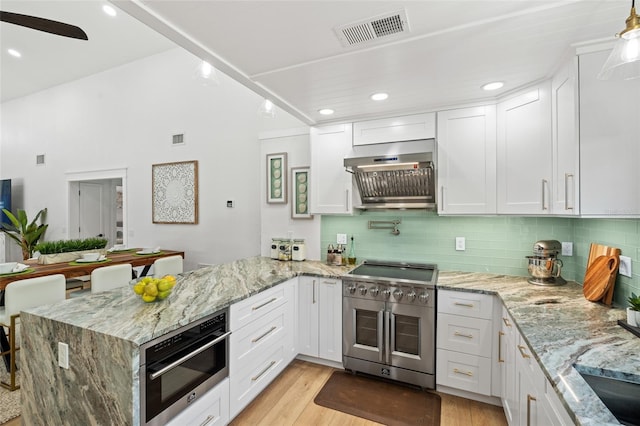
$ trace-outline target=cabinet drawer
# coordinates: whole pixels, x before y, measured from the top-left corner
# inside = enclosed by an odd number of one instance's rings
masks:
[[[263,355],[263,351],[277,342],[282,342],[287,333],[291,333],[291,330],[287,330],[285,325],[290,321],[286,321],[287,305],[285,304],[273,310],[265,315],[258,321],[251,323],[235,332],[231,336],[231,349],[230,370],[232,373],[248,365],[255,365]]]
[[[455,352],[442,349],[437,349],[436,383],[458,389],[486,395],[491,395],[491,362],[489,358],[482,357]]]
[[[231,418],[235,417],[249,403],[283,370],[286,365],[284,361],[285,353],[285,344],[280,344],[272,347],[265,351],[261,361],[248,365],[236,372],[230,373],[230,390],[231,400],[230,404]]]
[[[464,353],[486,357],[491,357],[492,327],[492,320],[463,317],[449,314],[438,313],[437,336],[437,347],[440,348]]]
[[[438,292],[438,312],[459,315],[476,318],[492,319],[493,311],[493,296],[485,294],[440,290]]]
[[[274,309],[280,306],[286,302],[286,285],[281,284],[234,304],[230,308],[230,329],[235,332],[245,325],[258,318],[270,312]]]
[[[225,379],[194,402],[189,405],[190,406],[168,422],[166,426],[204,425],[211,426],[213,425],[220,426],[228,424],[229,420],[229,380]]]

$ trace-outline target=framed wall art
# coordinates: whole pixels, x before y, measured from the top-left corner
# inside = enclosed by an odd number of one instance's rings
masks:
[[[152,165],[152,223],[167,224],[198,224],[198,161],[185,161]]]
[[[267,154],[267,203],[276,203],[287,204],[287,153],[275,153],[273,154]]]
[[[309,212],[309,204],[310,200],[309,195],[309,188],[310,190],[309,181],[310,171],[309,167],[297,167],[291,169],[292,204],[291,218],[296,219],[311,219],[314,217]]]

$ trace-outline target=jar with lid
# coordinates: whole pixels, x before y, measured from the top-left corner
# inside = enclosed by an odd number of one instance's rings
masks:
[[[271,259],[279,259],[279,252],[280,238],[272,238],[271,244],[270,247],[270,255]]]
[[[283,239],[284,240],[280,240],[279,249],[279,255],[278,259],[280,260],[287,261],[291,260],[291,240],[287,240]]]

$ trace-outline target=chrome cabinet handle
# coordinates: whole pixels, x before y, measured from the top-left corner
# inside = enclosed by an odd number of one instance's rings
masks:
[[[202,426],[206,426],[206,425],[211,423],[216,417],[212,415],[208,415],[204,422],[199,425]]]
[[[473,376],[473,373],[468,371],[463,371],[456,368],[454,368],[453,371],[454,373],[459,374],[465,375],[471,377]]]
[[[501,351],[502,343],[502,336],[506,335],[505,334],[504,332],[500,331],[498,333],[499,340],[498,338],[498,362],[500,363],[504,363],[505,361],[502,357]]]
[[[463,337],[471,339],[473,339],[473,335],[469,334],[465,334],[458,331],[455,331],[454,334],[456,336]]]
[[[527,348],[522,345],[519,345],[517,346],[520,352],[522,357],[525,358],[530,358],[530,355],[525,352],[526,349]]]
[[[154,380],[160,376],[176,367],[186,361],[190,359],[214,345],[225,339],[230,335],[231,335],[231,331],[229,331],[214,340],[182,357],[156,372],[149,375],[150,379]]]
[[[345,211],[348,212],[349,212],[349,189],[346,189],[345,191],[346,195],[345,200]]]
[[[542,179],[542,210],[547,210],[548,208],[546,198],[547,198],[546,195],[545,187],[548,185],[548,181],[546,179]]]
[[[537,399],[533,396],[529,394],[527,394],[527,421],[526,425],[529,426],[531,425],[531,401],[537,401]]]
[[[252,343],[255,343],[259,341],[277,329],[277,327],[276,326],[272,326],[270,329],[261,335],[251,340]]]
[[[315,304],[316,302],[316,280],[313,280],[312,283],[312,304]]]
[[[472,308],[474,307],[474,304],[470,303],[468,303],[454,302],[454,305],[459,306],[467,307]]]
[[[260,309],[269,304],[277,300],[277,298],[273,298],[268,301],[264,303],[257,306],[252,307],[252,311],[254,311]]]
[[[565,210],[573,210],[574,206],[569,207],[569,201],[568,203],[569,193],[569,187],[568,182],[571,177],[572,182],[574,178],[574,175],[569,173],[565,173]]]
[[[276,364],[276,361],[271,361],[271,363],[263,370],[257,375],[251,378],[251,381],[256,381],[261,377],[267,372],[268,372],[271,367]]]

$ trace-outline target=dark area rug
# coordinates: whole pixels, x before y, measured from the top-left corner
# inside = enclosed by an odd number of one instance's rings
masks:
[[[355,375],[342,371],[335,371],[315,398],[314,402],[319,405],[359,417],[392,426],[410,425],[431,426],[438,426],[440,422],[441,403],[439,395],[433,393],[402,385],[364,376]]]

